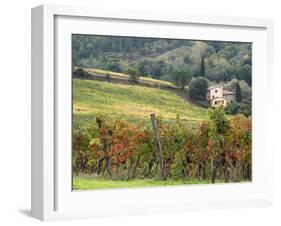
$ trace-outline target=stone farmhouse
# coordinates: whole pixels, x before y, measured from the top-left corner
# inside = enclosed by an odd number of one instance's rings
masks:
[[[212,107],[217,107],[222,105],[226,107],[229,104],[236,100],[236,93],[228,90],[224,90],[222,86],[217,86],[210,86],[208,89],[207,95],[207,99]]]

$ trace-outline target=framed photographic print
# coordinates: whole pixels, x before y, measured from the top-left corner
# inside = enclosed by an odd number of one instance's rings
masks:
[[[268,177],[272,167],[272,152],[267,141],[267,110],[270,106],[271,85],[273,81],[272,68],[272,21],[260,19],[135,12],[107,11],[85,8],[45,5],[32,9],[32,216],[44,220],[138,214],[219,208],[271,205],[273,198],[272,178]]]

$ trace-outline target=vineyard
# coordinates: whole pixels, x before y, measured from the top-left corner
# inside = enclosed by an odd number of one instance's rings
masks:
[[[172,91],[126,84],[121,84],[92,80],[73,79],[73,182],[73,189],[89,189],[123,187],[130,187],[189,184],[199,184],[229,182],[251,181],[252,158],[251,153],[251,118],[240,114],[232,116],[226,116],[223,108],[207,109],[185,100]]]

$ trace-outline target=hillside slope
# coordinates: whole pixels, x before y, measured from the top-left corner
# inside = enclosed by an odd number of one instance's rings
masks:
[[[180,97],[175,93],[170,91],[134,85],[120,84],[91,80],[73,79],[73,109],[74,117],[76,117],[75,123],[78,124],[86,120],[87,121],[98,115],[104,115],[131,120],[142,120],[146,121],[150,120],[150,113],[153,112],[160,116],[165,120],[176,120],[178,116],[184,121],[197,124],[206,118],[207,110],[187,101]]]

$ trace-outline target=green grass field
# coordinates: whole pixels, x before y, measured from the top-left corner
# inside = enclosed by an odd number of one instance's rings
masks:
[[[134,85],[123,84],[119,84],[93,80],[89,80],[73,79],[73,103],[74,123],[85,120],[90,120],[91,116],[104,115],[111,115],[115,117],[119,117],[131,119],[145,120],[150,119],[149,113],[154,112],[157,116],[161,116],[165,120],[176,120],[177,116],[179,116],[181,120],[190,122],[191,123],[198,123],[205,119],[207,115],[207,110],[204,108],[187,101],[173,92],[156,88],[152,88]]]
[[[192,180],[193,179],[185,180],[168,180],[164,181],[152,179],[136,179],[127,181],[103,179],[99,179],[88,177],[82,177],[74,176],[73,179],[73,190],[101,189],[114,188],[126,188],[147,187],[163,186],[180,185],[184,185],[205,184],[209,184],[212,182],[209,180],[200,180],[196,179]],[[217,180],[216,184],[217,183],[221,183],[224,181]]]

